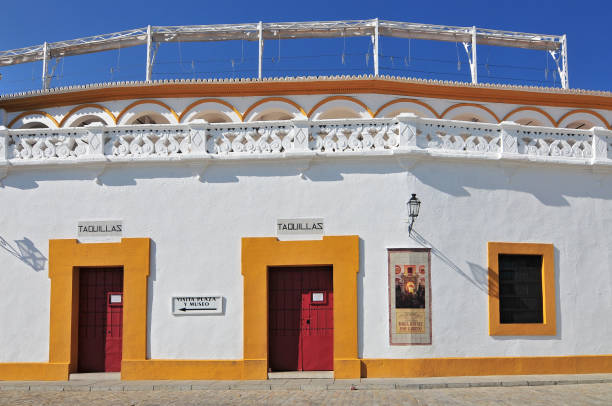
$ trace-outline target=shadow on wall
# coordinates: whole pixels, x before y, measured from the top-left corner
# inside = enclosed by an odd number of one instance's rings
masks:
[[[153,337],[152,326],[152,316],[154,289],[154,284],[156,280],[157,266],[156,259],[157,247],[155,242],[152,238],[150,241],[150,269],[147,284],[147,333],[146,354],[146,358],[149,359],[151,358],[151,337]]]
[[[15,240],[16,248],[14,247],[2,237],[0,237],[0,246],[9,253],[17,258],[35,271],[41,271],[45,269],[45,265],[47,258],[36,248],[31,240],[25,237],[21,240]]]
[[[472,284],[487,295],[489,295],[488,270],[483,267],[473,263],[468,262],[471,275],[464,271],[449,258],[415,230],[413,229],[410,235],[412,239],[425,248],[430,248],[433,255],[434,255],[450,268],[466,279]],[[490,294],[497,295],[497,289],[494,289]]]
[[[357,281],[358,297],[363,299],[364,293],[364,287],[365,265],[365,252],[364,241],[360,236],[359,241],[359,268],[357,276]],[[365,314],[364,299],[358,301],[358,327],[358,337],[365,337],[364,320],[364,312]],[[358,356],[361,357],[363,356],[363,341],[361,338],[358,342]]]
[[[482,190],[505,190],[526,193],[533,196],[545,205],[558,207],[571,206],[566,197],[583,197],[588,196],[599,199],[612,199],[612,188],[604,186],[604,181],[609,182],[610,177],[594,176],[590,170],[573,166],[564,167],[517,165],[488,165],[462,162],[457,164],[442,165],[433,160],[423,162],[416,166],[411,172],[419,181],[449,195],[457,197],[465,197],[470,196],[469,189]]]

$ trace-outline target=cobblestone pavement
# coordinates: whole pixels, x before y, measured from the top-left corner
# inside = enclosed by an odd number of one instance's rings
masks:
[[[222,390],[180,390],[177,386],[172,390],[97,391],[77,391],[56,391],[50,386],[46,390],[40,387],[35,390],[0,390],[0,405],[85,405],[89,406],[108,405],[152,406],[157,405],[230,405],[237,404],[260,405],[351,405],[355,404],[428,406],[441,405],[517,405],[524,406],[603,405],[608,406],[612,405],[612,383],[592,383],[587,384],[529,386],[428,389],[362,390],[339,389],[335,390],[316,388],[312,390],[299,390],[289,387],[285,390],[238,389]]]

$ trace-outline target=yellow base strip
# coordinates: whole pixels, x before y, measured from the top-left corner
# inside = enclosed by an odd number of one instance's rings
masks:
[[[121,380],[242,380],[243,360],[123,360],[121,364]]]
[[[372,378],[427,377],[460,376],[505,375],[560,374],[612,373],[612,355],[588,355],[584,356],[517,357],[448,358],[422,359],[362,359],[362,377]]]
[[[425,359],[343,359],[335,360],[335,378],[339,379],[360,376],[366,378],[437,377],[452,376],[515,375],[612,373],[612,355],[585,355],[581,356],[516,357],[443,358]],[[233,380],[266,379],[265,360],[123,360],[122,364],[121,379],[126,380]],[[69,365],[62,363],[0,363],[0,380],[67,380],[69,375]]]
[[[0,380],[7,381],[33,380],[48,381],[68,380],[69,376],[69,364],[65,363],[0,363]]]

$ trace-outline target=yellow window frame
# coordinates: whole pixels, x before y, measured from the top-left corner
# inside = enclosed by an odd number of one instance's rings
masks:
[[[556,336],[556,313],[554,248],[553,244],[528,243],[488,242],[488,274],[489,296],[489,336]],[[543,310],[543,323],[500,323],[499,284],[499,266],[498,259],[500,254],[529,255],[542,255],[542,288]]]

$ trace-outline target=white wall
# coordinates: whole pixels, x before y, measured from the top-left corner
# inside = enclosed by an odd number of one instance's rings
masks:
[[[274,236],[276,218],[325,217],[327,235],[360,235],[362,256],[359,276],[359,356],[366,358],[604,354],[612,354],[612,325],[608,322],[612,308],[612,279],[609,265],[612,252],[612,176],[574,167],[535,165],[504,167],[495,163],[433,160],[423,161],[407,172],[392,158],[319,158],[301,178],[295,161],[249,163],[233,162],[213,164],[204,172],[204,183],[196,179],[189,167],[171,163],[111,166],[101,175],[102,186],[94,183],[94,170],[83,168],[51,169],[20,169],[9,174],[0,190],[0,236],[8,242],[0,252],[0,362],[48,360],[49,316],[48,239],[75,238],[77,220],[123,219],[126,237],[150,237],[153,242],[149,296],[149,354],[150,358],[242,359],[242,289],[240,237]],[[556,265],[557,337],[492,337],[488,336],[487,241],[554,243]],[[433,344],[429,346],[389,346],[388,332],[387,248],[421,246],[407,235],[405,202],[415,192],[423,203],[414,229],[436,249],[432,257]],[[171,316],[170,297],[191,294],[222,294],[226,299],[226,313],[220,316],[182,317]],[[45,256],[44,266],[32,259],[32,255]],[[15,241],[21,239],[22,254]]]

